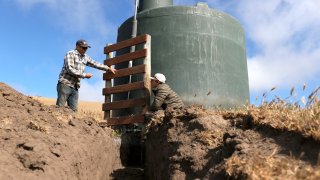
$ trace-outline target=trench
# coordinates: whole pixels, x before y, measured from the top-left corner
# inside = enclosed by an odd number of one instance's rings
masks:
[[[171,138],[169,137],[172,130],[165,125],[161,125],[151,129],[145,138],[141,138],[141,131],[135,132],[134,131],[122,133],[121,137],[120,158],[124,167],[114,170],[110,175],[111,179],[172,179],[174,178],[171,176],[173,167],[176,164],[170,159],[178,154],[179,148],[185,145],[189,146],[187,142],[184,144],[180,141],[172,142]],[[224,159],[229,158],[234,153],[236,144],[234,141],[226,141],[233,136],[225,132],[224,131],[221,141],[224,142],[217,146],[208,150],[205,156],[207,160],[201,169],[202,170],[195,171],[191,169],[192,163],[186,158],[176,163],[180,165],[179,169],[184,172],[185,176],[178,177],[178,179],[194,179],[198,178],[205,179],[223,179],[227,177],[224,167]],[[186,125],[182,128],[189,132],[193,131],[202,130],[198,125],[194,124],[190,126]],[[173,129],[174,132],[181,133],[179,129]],[[210,171],[210,175],[207,177],[204,176]],[[187,117],[190,121],[193,118]],[[184,135],[188,136],[191,135],[187,133]]]
[[[140,136],[136,133],[127,133],[122,135],[122,144],[120,148],[120,158],[124,167],[114,170],[110,175],[111,179],[141,180],[148,179],[172,179],[170,176],[170,162],[169,158],[175,155],[179,147],[179,143],[171,143],[165,138],[160,140],[155,136],[149,136],[150,140],[145,140],[147,142],[139,141]],[[229,158],[235,151],[236,142],[232,141],[228,141],[221,145],[209,150],[206,156],[208,161],[201,171],[194,172],[190,168],[191,164],[187,161],[180,161],[181,168],[187,175],[187,179],[192,179],[199,178],[198,174],[204,174],[209,171],[213,166],[216,170],[212,173],[208,179],[224,179],[227,177],[224,167],[223,169],[224,159]],[[231,137],[227,132],[224,136],[225,140]],[[170,154],[166,146],[172,150]],[[161,142],[154,141],[154,138],[159,140]]]

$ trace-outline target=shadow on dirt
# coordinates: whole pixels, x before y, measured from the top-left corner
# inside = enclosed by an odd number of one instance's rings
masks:
[[[142,168],[127,167],[120,169],[114,171],[109,177],[115,180],[142,180],[144,179],[143,174],[144,176],[144,172]]]
[[[279,149],[278,153],[292,157],[306,162],[312,165],[316,165],[320,163],[320,146],[319,141],[313,139],[309,137],[304,137],[301,133],[293,131],[289,131],[276,129],[270,126],[265,124],[253,125],[252,121],[253,117],[250,115],[245,115],[235,118],[231,118],[230,122],[236,127],[240,129],[245,130],[251,129],[255,131],[260,134],[262,139],[272,139],[274,143],[278,145],[281,149]],[[230,118],[227,114],[224,118]]]
[[[317,165],[319,162],[320,146],[319,142],[315,140],[312,138],[307,138],[301,135],[300,133],[292,131],[283,131],[277,130],[269,126],[265,125],[261,125],[257,127],[256,126],[255,130],[260,133],[263,137],[272,138],[276,144],[277,144],[282,148],[279,152],[280,154],[284,154],[289,156],[293,156],[295,159],[299,159],[306,162],[311,164],[312,165]]]

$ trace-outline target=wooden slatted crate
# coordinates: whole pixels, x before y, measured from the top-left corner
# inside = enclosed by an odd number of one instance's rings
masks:
[[[143,64],[135,66],[117,70],[116,75],[109,72],[104,73],[103,78],[106,82],[106,86],[102,92],[105,97],[105,102],[102,107],[103,111],[105,112],[104,117],[107,126],[119,125],[137,123],[144,123],[144,113],[148,110],[150,102],[151,86],[150,78],[151,72],[151,39],[150,35],[142,35],[137,37],[120,42],[115,44],[109,45],[104,48],[104,53],[108,55],[108,59],[104,60],[104,64],[110,66],[118,64],[125,62],[134,61],[139,59],[143,59]],[[111,95],[118,93],[128,92],[141,89],[145,91],[145,96],[134,99],[130,99],[111,102]],[[137,74],[143,74],[143,81],[136,82],[114,86],[111,86],[111,80],[114,79],[128,76]],[[111,114],[112,110],[123,109],[133,107],[142,107],[142,112],[139,114],[135,114],[123,117],[112,117]],[[113,57],[112,55],[114,51],[116,51],[133,46],[140,45],[138,44],[143,44],[144,49]]]

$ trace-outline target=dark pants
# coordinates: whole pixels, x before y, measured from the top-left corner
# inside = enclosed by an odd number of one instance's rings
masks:
[[[78,97],[78,89],[70,87],[61,83],[58,83],[57,86],[57,90],[58,96],[57,100],[56,105],[60,106],[64,106],[67,101],[68,106],[74,111],[77,111]]]

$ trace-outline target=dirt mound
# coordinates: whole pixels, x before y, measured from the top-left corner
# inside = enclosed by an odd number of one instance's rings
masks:
[[[282,179],[316,179],[320,178],[319,154],[320,150],[320,142],[310,138],[307,138],[297,132],[280,131],[267,126],[255,126],[252,122],[252,117],[248,116],[232,116],[211,111],[207,111],[198,107],[189,107],[176,110],[170,110],[166,111],[163,121],[158,118],[153,119],[149,124],[151,124],[147,134],[146,145],[146,163],[145,174],[148,179],[239,179],[273,179],[277,178]]]
[[[37,101],[18,92],[3,83],[0,83],[0,175],[0,179],[107,179],[114,169],[121,167],[119,151],[120,144],[118,139],[114,138],[110,129],[99,127],[97,122],[91,118],[77,118],[75,114],[67,108],[59,108],[55,106],[45,106]]]

